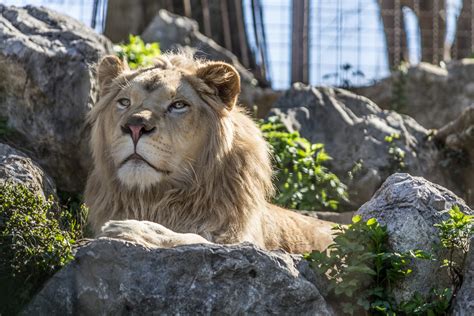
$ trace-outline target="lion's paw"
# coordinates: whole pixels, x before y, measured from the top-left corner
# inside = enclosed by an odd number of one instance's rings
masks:
[[[168,248],[180,245],[210,243],[208,240],[196,234],[187,234],[177,233],[157,223],[147,221],[129,220],[112,220],[105,223],[101,230],[101,234],[97,237],[106,237],[131,241],[142,245],[149,248]]]

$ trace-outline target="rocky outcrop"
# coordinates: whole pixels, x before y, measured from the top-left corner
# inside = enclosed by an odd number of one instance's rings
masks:
[[[415,249],[420,249],[433,254],[436,259],[444,256],[440,248],[435,246],[439,243],[438,230],[434,225],[449,218],[448,211],[453,205],[458,205],[461,211],[468,214],[474,213],[463,201],[447,189],[419,177],[414,177],[407,174],[394,174],[387,179],[371,200],[364,204],[356,213],[362,216],[364,220],[375,217],[381,225],[385,225],[389,236],[388,241],[389,247],[396,252],[404,252]],[[432,288],[445,288],[451,285],[449,276],[446,269],[440,267],[440,260],[416,260],[413,265],[413,273],[399,282],[393,294],[398,302],[409,299],[416,291],[423,295],[427,295]]]
[[[56,196],[56,189],[53,181],[33,160],[23,153],[9,146],[9,145],[0,143],[0,183],[22,184],[35,193],[47,198],[50,196]]]
[[[329,155],[333,158],[329,163],[330,170],[337,174],[348,186],[351,204],[343,208],[350,210],[356,209],[370,198],[386,178],[395,172],[406,172],[418,176],[422,176],[431,181],[446,187],[462,197],[470,204],[474,203],[471,192],[474,188],[470,188],[470,176],[468,172],[454,172],[462,166],[458,161],[459,155],[468,160],[470,156],[461,151],[454,152],[446,143],[446,137],[435,138],[433,132],[426,129],[410,117],[391,111],[382,110],[374,103],[366,98],[341,89],[311,87],[301,84],[294,84],[275,104],[269,115],[277,115],[290,131],[299,131],[301,135],[314,143],[323,143]],[[469,124],[465,125],[462,130],[470,129]],[[446,131],[450,135],[455,132]]]
[[[97,84],[92,66],[96,63],[101,56],[111,50],[111,44],[103,37],[97,34],[91,29],[73,19],[42,7],[27,6],[23,8],[0,6],[0,115],[7,119],[7,126],[21,135],[10,140],[14,145],[26,150],[56,181],[64,191],[81,191],[85,182],[89,159],[87,147],[87,132],[83,129],[85,116],[97,98]]]
[[[143,40],[147,42],[159,42],[162,51],[189,49],[194,52],[195,57],[211,60],[222,61],[232,64],[237,70],[241,76],[242,90],[239,101],[248,108],[252,110],[255,105],[257,108],[257,117],[264,117],[268,112],[271,106],[281,94],[270,89],[264,89],[257,87],[258,82],[250,71],[243,66],[235,55],[218,44],[213,40],[200,33],[197,22],[189,18],[173,14],[165,10],[160,10],[150,24],[145,30],[142,35]]]
[[[450,176],[462,189],[464,198],[470,205],[474,205],[474,106],[465,109],[460,116],[437,131],[434,137],[435,142],[439,143],[441,148],[441,152],[438,156],[439,164],[444,167],[446,176]],[[455,168],[451,168],[454,164]]]
[[[458,117],[466,108],[474,104],[474,59],[465,59],[451,62],[444,68],[424,63],[394,72],[391,76],[371,86],[352,89],[357,93],[367,97],[383,108],[392,110],[409,115],[426,128],[439,128]]]
[[[463,276],[463,283],[459,291],[456,296],[453,306],[453,315],[457,316],[474,315],[474,238],[471,238],[470,248],[466,262],[466,264]]]
[[[80,249],[75,260],[55,275],[32,301],[23,314],[71,315],[76,314],[87,315],[120,314],[143,315],[156,313],[167,314],[255,314],[331,315],[331,311],[315,285],[314,275],[306,263],[298,257],[282,253],[262,251],[248,244],[231,246],[211,245],[192,245],[166,249],[148,249],[142,246],[118,240],[106,239],[99,239]]]

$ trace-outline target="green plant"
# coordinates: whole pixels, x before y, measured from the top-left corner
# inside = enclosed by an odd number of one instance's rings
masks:
[[[388,249],[387,243],[388,235],[386,227],[380,225],[374,217],[365,222],[358,216],[354,216],[352,224],[345,227],[337,225],[333,228],[335,235],[334,243],[328,247],[328,251],[324,252],[315,251],[305,256],[314,268],[327,277],[329,282],[329,289],[341,304],[343,313],[358,314],[364,311],[376,314],[392,314],[396,308],[394,300],[390,294],[394,283],[412,272],[409,266],[410,261],[415,258],[426,259],[431,256],[420,250],[415,250],[404,253],[393,252]]]
[[[452,300],[462,282],[462,275],[468,251],[470,241],[474,233],[474,217],[461,212],[457,205],[448,211],[449,218],[439,224],[435,224],[439,231],[440,247],[446,250],[447,256],[437,259],[424,251],[414,250],[403,253],[392,252],[387,246],[388,234],[386,228],[381,226],[373,217],[364,223],[359,215],[353,218],[353,223],[345,227],[338,225],[334,227],[336,237],[326,252],[314,252],[304,256],[316,270],[328,279],[330,295],[342,306],[342,312],[350,314],[366,313],[378,315],[446,315]],[[427,296],[416,293],[408,300],[396,304],[391,294],[395,283],[411,273],[410,262],[418,259],[440,260],[449,271],[452,278],[452,288],[433,288]]]
[[[0,138],[3,138],[11,135],[13,131],[8,125],[8,119],[3,117],[0,117]]]
[[[158,43],[145,43],[139,36],[129,35],[129,42],[124,44],[114,45],[114,50],[117,56],[127,61],[128,64],[131,69],[134,69],[138,67],[152,65],[153,63],[153,59],[160,55],[160,48]]]
[[[335,174],[329,171],[325,164],[331,159],[324,149],[324,144],[312,144],[306,139],[301,137],[298,132],[289,132],[277,117],[270,117],[267,122],[261,122],[260,127],[266,140],[269,144],[274,157],[274,167],[276,171],[275,178],[275,183],[278,192],[274,199],[274,202],[285,207],[296,209],[317,210],[330,208],[336,210],[341,201],[347,200],[346,186],[341,182]]]
[[[0,184],[0,301],[0,314],[13,314],[17,312],[49,277],[73,258],[72,247],[76,239],[80,234],[81,228],[75,219],[74,215],[67,210],[63,210],[50,198],[46,200],[41,196],[36,196],[25,187],[18,184]]]
[[[463,272],[469,248],[470,240],[474,233],[474,216],[468,215],[461,212],[459,206],[454,206],[448,211],[449,219],[434,225],[439,230],[440,246],[447,251],[447,257],[442,260],[442,267],[446,267],[451,278],[451,279],[456,292],[461,285],[463,280]]]
[[[390,166],[390,171],[393,173],[402,171],[406,169],[405,158],[405,151],[398,146],[398,144],[401,139],[400,134],[396,133],[392,133],[391,135],[385,136],[384,140],[389,146],[388,151]]]
[[[398,112],[403,112],[403,109],[406,109],[407,103],[406,89],[407,85],[407,77],[409,65],[408,63],[403,63],[395,68],[392,84],[391,109]]]
[[[397,314],[408,315],[425,315],[429,316],[442,315],[447,315],[453,295],[453,291],[449,288],[446,288],[442,290],[432,289],[428,297],[424,297],[418,293],[414,293],[413,297],[409,301],[401,302],[397,308]]]

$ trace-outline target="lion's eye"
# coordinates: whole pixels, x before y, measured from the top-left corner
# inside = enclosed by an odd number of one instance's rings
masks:
[[[117,105],[120,109],[124,109],[130,106],[131,104],[131,103],[130,99],[126,98],[122,98],[118,100],[117,101]]]
[[[183,113],[187,111],[189,107],[189,105],[182,101],[178,101],[173,103],[168,107],[168,111],[174,113]]]

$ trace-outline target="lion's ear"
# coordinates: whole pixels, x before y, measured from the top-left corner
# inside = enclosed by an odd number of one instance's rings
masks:
[[[217,95],[225,105],[228,110],[232,109],[236,102],[240,91],[240,76],[234,67],[224,62],[210,62],[197,70],[196,75],[206,83],[206,84],[215,89]]]
[[[124,71],[128,69],[128,66],[123,62],[116,56],[112,55],[108,55],[103,57],[99,64],[98,69],[98,76],[100,92],[100,95],[105,95],[108,91],[110,87],[112,80],[114,79]]]

